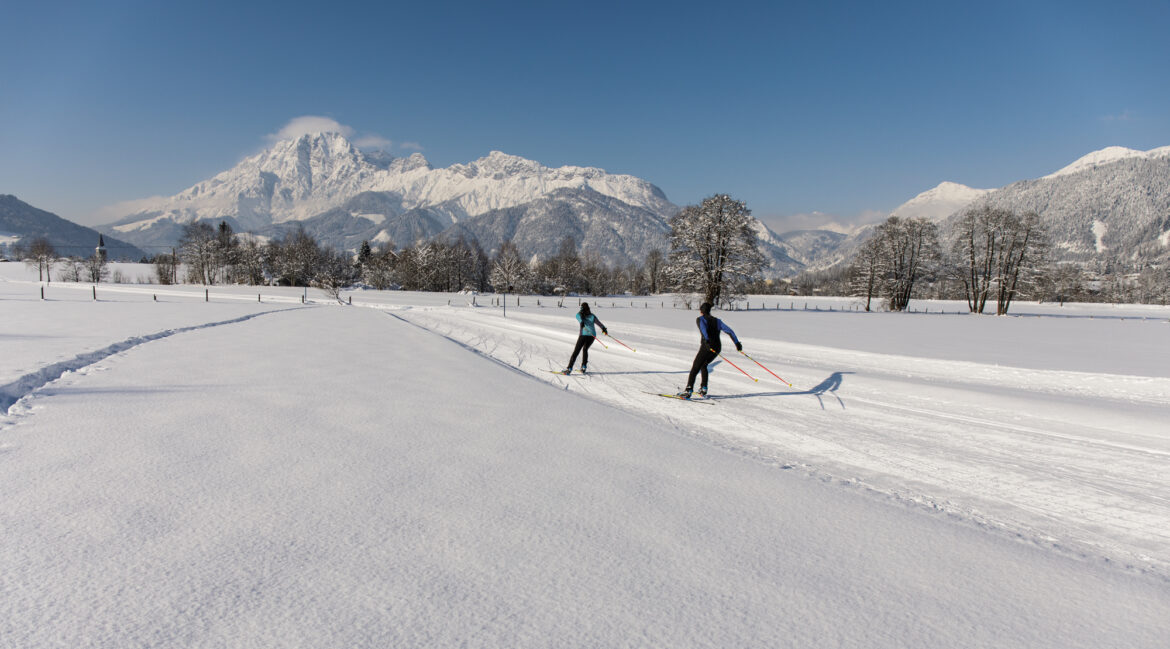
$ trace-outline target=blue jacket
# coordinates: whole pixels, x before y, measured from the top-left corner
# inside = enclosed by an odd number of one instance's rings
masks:
[[[720,335],[720,331],[728,333],[738,348],[740,344],[736,335],[732,329],[719,319],[712,316],[708,315],[698,317],[697,322],[704,344],[717,351],[721,349]]]
[[[606,329],[605,325],[598,319],[592,313],[583,317],[581,313],[577,313],[576,318],[579,324],[580,335],[589,336],[596,336],[595,325],[600,327],[604,332]]]

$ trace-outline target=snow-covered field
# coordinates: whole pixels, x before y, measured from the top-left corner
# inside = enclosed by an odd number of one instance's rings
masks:
[[[237,287],[168,287],[139,285],[90,285],[38,284],[22,264],[0,264],[0,647],[151,646],[528,646],[1165,647],[1170,627],[1170,308],[1136,306],[1018,304],[1009,318],[962,315],[962,304],[916,303],[917,314],[859,313],[851,300],[756,297],[748,310],[717,313],[737,331],[748,354],[794,385],[787,386],[726,344],[729,360],[759,379],[754,382],[724,361],[713,366],[710,401],[690,404],[651,395],[680,388],[698,344],[693,312],[660,298],[584,298],[627,349],[607,338],[591,349],[590,377],[559,376],[574,342],[576,300],[510,296],[506,318],[493,297],[360,291],[345,308],[309,290]],[[125,268],[126,277],[149,276],[149,269]]]

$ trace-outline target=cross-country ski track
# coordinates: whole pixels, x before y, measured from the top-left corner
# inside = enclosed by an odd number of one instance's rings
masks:
[[[0,646],[397,646],[1159,647],[1170,632],[1170,489],[1163,475],[1170,448],[1160,423],[1170,418],[1170,379],[928,358],[786,341],[776,313],[724,312],[752,356],[794,385],[781,384],[725,342],[724,353],[758,382],[721,361],[712,365],[710,408],[654,396],[681,388],[698,344],[691,310],[596,309],[610,330],[637,353],[603,338],[590,349],[590,375],[559,376],[577,335],[572,309],[500,309],[412,305],[310,306],[51,304],[35,307],[94,313],[84,345],[68,352],[67,320],[41,325],[57,352],[0,369],[12,409],[0,419],[0,490],[8,503],[0,517]],[[112,319],[119,308],[154,314],[136,323]]]
[[[662,419],[685,433],[784,467],[798,466],[813,475],[953,513],[962,518],[1070,552],[1109,559],[1167,575],[1170,567],[1170,492],[1160,469],[1170,457],[1170,437],[1148,433],[1170,418],[1170,380],[994,366],[904,357],[786,343],[739,332],[752,356],[794,385],[789,387],[759,370],[754,382],[723,362],[713,363],[711,398],[729,406],[714,412],[687,408],[644,393],[674,391],[682,386],[699,341],[684,313],[680,328],[618,323],[623,339],[637,340],[636,352],[593,344],[589,377],[584,382],[544,372],[564,365],[576,334],[568,308],[554,315],[514,310],[506,319],[496,311],[413,308],[394,312],[401,317],[546,382],[630,412]],[[756,368],[728,344],[723,353],[748,372]]]

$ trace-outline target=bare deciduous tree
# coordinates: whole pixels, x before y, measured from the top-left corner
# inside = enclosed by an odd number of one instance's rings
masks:
[[[874,275],[891,311],[903,311],[908,307],[916,282],[923,276],[934,272],[941,257],[938,240],[938,229],[936,224],[924,218],[904,218],[893,216],[878,226],[872,238],[874,250],[867,250],[865,254],[877,254],[872,260]]]
[[[653,249],[648,254],[646,258],[643,270],[649,293],[656,294],[663,290],[665,263],[665,259],[661,250]]]
[[[357,270],[349,255],[327,248],[319,250],[312,285],[323,290],[331,297],[339,302],[341,291],[355,282],[358,276]]]
[[[58,258],[57,252],[48,239],[42,236],[34,238],[25,249],[20,251],[26,263],[30,268],[35,266],[38,271],[38,281],[46,281],[51,282],[51,268]]]
[[[528,292],[531,274],[528,264],[520,256],[518,248],[511,241],[507,241],[502,244],[493,264],[490,281],[494,289],[498,292]]]
[[[994,293],[996,300],[996,314],[1006,314],[1012,301],[1025,283],[1030,282],[1043,259],[1047,246],[1047,240],[1038,215],[1033,211],[1020,216],[1014,212],[985,204],[969,210],[962,214],[955,228],[951,247],[957,276],[964,289],[970,312],[983,313],[987,302]]]
[[[696,291],[704,295],[704,301],[714,304],[733,299],[735,290],[745,282],[753,280],[764,266],[764,258],[759,249],[756,232],[752,227],[751,213],[744,202],[736,200],[725,194],[718,194],[705,199],[699,206],[687,206],[671,219],[671,248],[667,273],[676,287],[684,291]]]
[[[84,271],[88,280],[94,283],[100,283],[109,276],[109,272],[108,263],[106,255],[96,251],[95,253],[83,261],[83,265]]]
[[[871,311],[872,301],[875,296],[880,296],[882,289],[882,283],[885,273],[881,251],[882,242],[878,236],[871,236],[858,249],[850,266],[850,287],[853,294],[858,296],[865,295],[865,311]]]
[[[206,222],[196,221],[184,226],[179,242],[181,260],[187,265],[188,280],[205,285],[213,285],[215,281],[215,262],[217,245],[216,230]]]

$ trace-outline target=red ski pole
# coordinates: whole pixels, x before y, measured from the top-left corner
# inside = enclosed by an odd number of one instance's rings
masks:
[[[608,346],[605,345],[600,339],[600,338],[594,335],[595,340],[600,344],[601,344],[603,348],[608,349]]]
[[[792,384],[780,377],[763,365],[748,355],[744,352],[740,351],[740,353],[751,360],[773,376],[786,384],[790,387],[792,387]]]
[[[741,368],[736,365],[729,360],[721,354],[717,352],[713,349],[710,350],[714,353],[717,353],[721,358],[733,367],[738,370],[746,376],[756,382],[759,380],[753,377]]]
[[[637,350],[630,347],[621,341],[610,335],[606,331],[605,335],[624,347],[631,350],[633,353]]]

